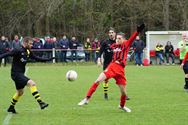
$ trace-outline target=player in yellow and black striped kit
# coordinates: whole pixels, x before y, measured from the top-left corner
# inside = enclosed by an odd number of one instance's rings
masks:
[[[0,55],[0,59],[4,58],[5,57],[12,56],[13,58],[12,66],[11,71],[11,77],[12,79],[15,83],[16,88],[16,92],[13,97],[11,103],[11,104],[7,111],[13,113],[17,113],[15,109],[15,106],[24,92],[24,87],[27,85],[29,87],[32,94],[39,104],[40,108],[43,109],[49,106],[48,105],[48,104],[42,101],[41,97],[37,89],[36,84],[35,82],[26,76],[24,75],[25,71],[25,67],[29,59],[34,59],[37,61],[49,61],[53,59],[53,58],[48,59],[42,58],[35,56],[31,50],[30,49],[32,48],[33,42],[32,38],[28,37],[25,37],[23,41],[23,44],[21,48],[19,49],[14,49],[11,51],[7,53]]]

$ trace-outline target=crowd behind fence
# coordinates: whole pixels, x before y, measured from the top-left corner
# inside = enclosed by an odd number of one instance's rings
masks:
[[[99,51],[94,49],[89,50],[81,48],[75,49],[58,49],[55,48],[51,49],[34,49],[32,50],[36,56],[47,58],[55,57],[55,60],[54,58],[53,63],[60,62],[77,62],[92,61],[96,63],[98,57]],[[88,54],[89,52],[89,60],[86,60],[86,53]]]
[[[99,54],[99,50],[93,49],[88,50],[86,49],[81,48],[75,49],[58,49],[55,48],[51,49],[32,49],[31,52],[32,50],[34,54],[39,57],[48,58],[54,57],[56,58],[52,60],[54,61],[49,61],[49,63],[59,63],[63,62],[61,63],[76,62],[92,62],[97,63],[97,59]],[[6,59],[6,63],[11,63],[12,61],[12,57],[7,57],[2,60],[3,65]],[[133,58],[134,54],[133,56],[133,51],[130,51],[128,55],[128,61],[132,61],[134,57]],[[66,60],[63,60],[63,56],[62,53],[63,53],[66,52],[66,56],[65,54]],[[89,52],[89,60],[86,59],[86,53],[88,54]],[[30,60],[31,62],[35,62],[35,60]]]
[[[52,48],[54,49],[32,49],[31,52],[32,50],[34,54],[39,57],[48,58],[55,57],[55,59],[51,62],[55,63],[66,62],[64,63],[71,62],[94,62],[96,63],[98,57],[99,51],[97,50],[92,49],[88,51],[89,50],[83,49],[58,49]],[[2,60],[2,63],[6,62],[5,61],[5,59],[7,63],[11,63],[12,61],[12,57],[7,57]],[[86,61],[86,52],[87,50],[87,55],[89,52],[89,60]],[[62,56],[65,56],[66,59],[65,60],[63,59],[64,57]],[[31,62],[35,62],[34,60],[30,60]],[[66,53],[65,55],[62,54]]]

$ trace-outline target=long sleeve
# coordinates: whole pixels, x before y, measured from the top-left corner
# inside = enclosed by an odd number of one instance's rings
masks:
[[[43,58],[36,56],[31,52],[31,58],[36,60],[37,61],[43,62],[50,61],[54,58]]]
[[[17,49],[16,51],[15,49],[11,51],[0,55],[0,59],[10,56],[12,56],[17,53]]]
[[[134,40],[139,33],[138,32],[134,32],[129,39],[125,42],[128,47],[130,47],[132,44]]]
[[[105,49],[105,42],[104,40],[101,44],[101,47],[100,48],[98,57],[101,58],[101,56],[103,53]]]

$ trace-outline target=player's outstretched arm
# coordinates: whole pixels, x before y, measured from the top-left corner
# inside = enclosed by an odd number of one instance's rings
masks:
[[[143,24],[137,26],[137,31],[133,33],[127,41],[127,45],[130,46],[131,46],[134,40],[139,33],[142,32],[145,27],[145,26],[144,22]]]
[[[31,58],[35,59],[36,61],[43,62],[50,61],[54,59],[55,59],[55,57],[49,58],[42,58],[37,56],[32,53]]]
[[[0,55],[0,59],[10,56],[12,56],[18,51],[15,50],[13,50],[11,51]]]

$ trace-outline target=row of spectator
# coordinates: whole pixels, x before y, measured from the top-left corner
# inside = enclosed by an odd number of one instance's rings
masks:
[[[71,61],[75,60],[76,61],[78,60],[77,49],[84,49],[84,54],[85,61],[90,61],[92,60],[96,62],[99,53],[100,47],[100,42],[96,37],[92,42],[90,38],[87,38],[85,42],[83,44],[79,41],[77,40],[75,36],[74,36],[69,40],[65,34],[61,39],[57,40],[56,37],[47,37],[44,39],[38,38],[34,38],[33,49],[35,50],[40,49],[40,50],[44,48],[45,52],[34,52],[39,56],[44,56],[48,58],[52,57],[52,48],[55,48],[61,50],[57,52],[56,51],[56,56],[60,59],[56,61],[63,62],[67,62],[67,51],[71,49]],[[159,64],[163,64],[164,62],[164,57],[166,57],[166,63],[169,64],[170,57],[173,65],[174,63],[174,48],[170,41],[168,41],[164,48],[159,42],[156,46],[155,51],[156,57],[160,59]],[[0,47],[0,54],[2,54],[13,49],[22,47],[21,46],[22,38],[19,39],[18,35],[15,35],[13,41],[9,41],[5,36],[1,36]],[[135,62],[136,65],[142,65],[143,53],[143,51],[145,47],[145,43],[137,36],[137,37],[132,46],[134,50]]]
[[[53,48],[61,50],[56,53],[56,55],[61,59],[57,61],[66,62],[67,62],[67,51],[70,50],[71,50],[71,55],[72,59],[71,59],[73,62],[73,57],[74,55],[76,62],[77,60],[77,49],[84,49],[85,57],[85,61],[89,61],[93,60],[96,62],[100,47],[100,43],[98,39],[96,38],[91,42],[90,38],[87,38],[83,45],[83,43],[82,43],[74,36],[69,40],[65,34],[61,39],[57,40],[56,37],[51,37],[53,38],[47,37],[43,38],[45,39],[39,38],[33,38],[34,41],[32,50],[33,48],[34,52],[36,50],[42,50],[46,52],[40,52],[36,51],[35,53],[39,56],[44,56],[48,58],[52,57],[52,52],[51,52]],[[15,35],[14,39],[13,41],[9,41],[5,36],[1,36],[0,45],[0,54],[2,54],[13,49],[20,48],[22,43],[22,38],[19,39],[18,35]],[[90,58],[93,57],[93,59]]]
[[[170,41],[168,41],[165,46],[164,48],[163,45],[159,43],[158,42],[155,48],[156,56],[157,57],[158,57],[160,61],[159,62],[160,65],[164,63],[165,61],[164,62],[164,57],[166,57],[166,64],[169,65],[169,61],[171,57],[172,62],[170,63],[174,64],[175,62],[174,48]]]

